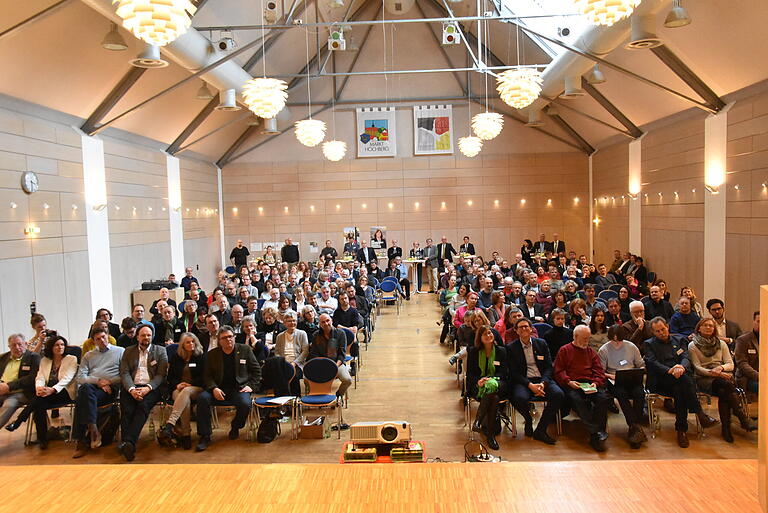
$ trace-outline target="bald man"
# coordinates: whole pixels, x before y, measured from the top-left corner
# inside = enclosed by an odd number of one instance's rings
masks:
[[[564,346],[558,351],[554,364],[554,378],[563,390],[571,406],[579,415],[590,436],[589,443],[596,452],[605,452],[605,441],[608,437],[606,426],[608,409],[611,398],[605,390],[605,374],[599,357],[596,351],[589,346],[590,328],[584,325],[579,325],[574,329],[572,342]]]

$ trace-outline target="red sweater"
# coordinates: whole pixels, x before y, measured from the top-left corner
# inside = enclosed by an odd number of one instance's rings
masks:
[[[578,347],[571,342],[561,347],[557,354],[554,364],[554,377],[558,384],[563,387],[567,387],[568,381],[586,381],[595,383],[598,386],[604,386],[605,378],[605,374],[600,360],[596,351],[590,347],[583,349]]]

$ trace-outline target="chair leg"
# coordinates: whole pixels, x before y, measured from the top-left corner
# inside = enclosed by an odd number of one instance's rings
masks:
[[[26,424],[25,435],[24,446],[28,446],[31,445],[32,431],[32,424],[34,423],[31,418],[27,420]]]
[[[656,439],[656,425],[655,420],[654,399],[650,394],[646,394],[646,398],[647,406],[649,427],[651,431],[651,437]]]

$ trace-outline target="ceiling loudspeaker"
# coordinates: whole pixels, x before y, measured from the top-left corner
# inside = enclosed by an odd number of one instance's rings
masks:
[[[391,14],[396,15],[404,14],[408,12],[412,8],[415,3],[415,0],[384,0],[384,6],[386,11]]]
[[[225,111],[236,111],[241,109],[236,102],[236,93],[235,89],[227,89],[219,91],[219,95],[220,103],[215,108],[216,110]]]
[[[270,118],[263,120],[265,121],[264,126],[260,134],[271,135],[279,134],[281,132],[278,130],[277,119],[277,117]]]
[[[161,68],[166,67],[170,64],[161,58],[160,48],[157,46],[146,44],[142,52],[134,59],[129,60],[130,64],[135,67],[152,69],[153,68]]]
[[[410,423],[403,421],[385,421],[383,422],[358,422],[350,426],[350,440],[355,443],[384,444],[391,444],[410,441],[412,436]]]
[[[269,24],[273,24],[276,23],[278,17],[276,0],[267,0],[264,10],[264,21]]]
[[[627,49],[648,49],[657,47],[663,44],[662,40],[655,34],[655,20],[653,16],[642,16],[636,15],[631,17],[631,32],[630,39],[626,46]]]
[[[574,99],[579,98],[585,96],[585,91],[581,87],[581,77],[577,75],[572,76],[566,76],[564,82],[565,86],[565,90],[560,96],[561,98],[566,99]]]

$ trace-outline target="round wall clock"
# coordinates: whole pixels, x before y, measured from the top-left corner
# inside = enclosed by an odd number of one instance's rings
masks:
[[[25,193],[31,194],[37,191],[39,187],[39,183],[38,176],[33,171],[28,171],[23,173],[21,179],[21,186]]]

